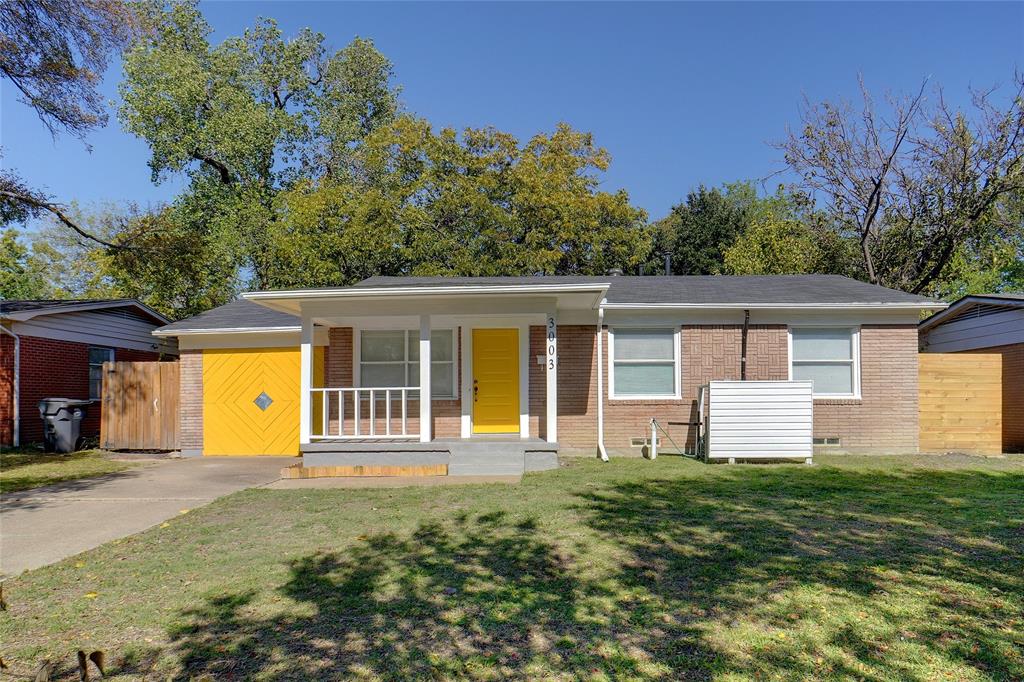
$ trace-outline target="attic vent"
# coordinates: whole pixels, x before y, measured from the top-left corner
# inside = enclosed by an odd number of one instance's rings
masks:
[[[956,317],[960,319],[973,319],[985,317],[1005,312],[1012,309],[1011,307],[991,304],[978,304]]]
[[[813,445],[818,446],[841,446],[841,441],[840,437],[836,436],[829,437],[813,438]]]

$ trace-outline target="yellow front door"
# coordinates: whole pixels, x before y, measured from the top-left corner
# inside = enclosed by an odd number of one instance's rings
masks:
[[[519,335],[517,329],[474,329],[472,333],[473,389],[473,433],[519,433]]]
[[[299,421],[300,357],[299,348],[261,348],[257,349],[208,349],[203,351],[203,415],[204,455],[299,455]],[[316,374],[322,374],[322,349],[315,359]],[[318,378],[314,376],[314,384],[319,385]]]

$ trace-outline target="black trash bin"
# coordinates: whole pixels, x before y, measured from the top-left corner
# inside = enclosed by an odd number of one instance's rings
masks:
[[[81,423],[87,413],[87,408],[93,401],[89,400],[62,398],[46,398],[37,403],[43,421],[44,441],[44,447],[47,452],[69,453],[76,449],[80,436]]]

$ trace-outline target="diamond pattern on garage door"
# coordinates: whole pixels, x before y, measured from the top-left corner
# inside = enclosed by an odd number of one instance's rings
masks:
[[[204,436],[204,455],[298,455],[300,364],[300,350],[291,348],[268,348],[264,349],[208,349],[203,352]]]

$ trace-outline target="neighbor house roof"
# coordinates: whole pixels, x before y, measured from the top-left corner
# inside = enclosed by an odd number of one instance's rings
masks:
[[[269,299],[338,298],[373,298],[378,296],[467,294],[472,293],[554,293],[572,290],[594,292],[596,302],[604,298],[603,306],[609,308],[791,308],[884,307],[929,309],[942,308],[944,304],[922,297],[834,275],[793,275],[789,276],[603,276],[447,277],[370,277],[350,287],[254,292],[244,298],[157,330],[158,336],[196,333],[299,330],[298,316],[252,302]]]
[[[35,317],[46,315],[93,310],[125,308],[133,308],[152,319],[158,323],[167,324],[170,320],[155,310],[135,299],[25,299],[21,300],[0,300],[0,318],[16,321],[26,321]]]
[[[950,321],[971,309],[981,306],[993,306],[999,308],[1024,308],[1024,292],[1014,293],[1006,293],[967,295],[950,304],[946,309],[936,313],[922,321],[919,325],[920,330],[924,331],[944,322]]]

